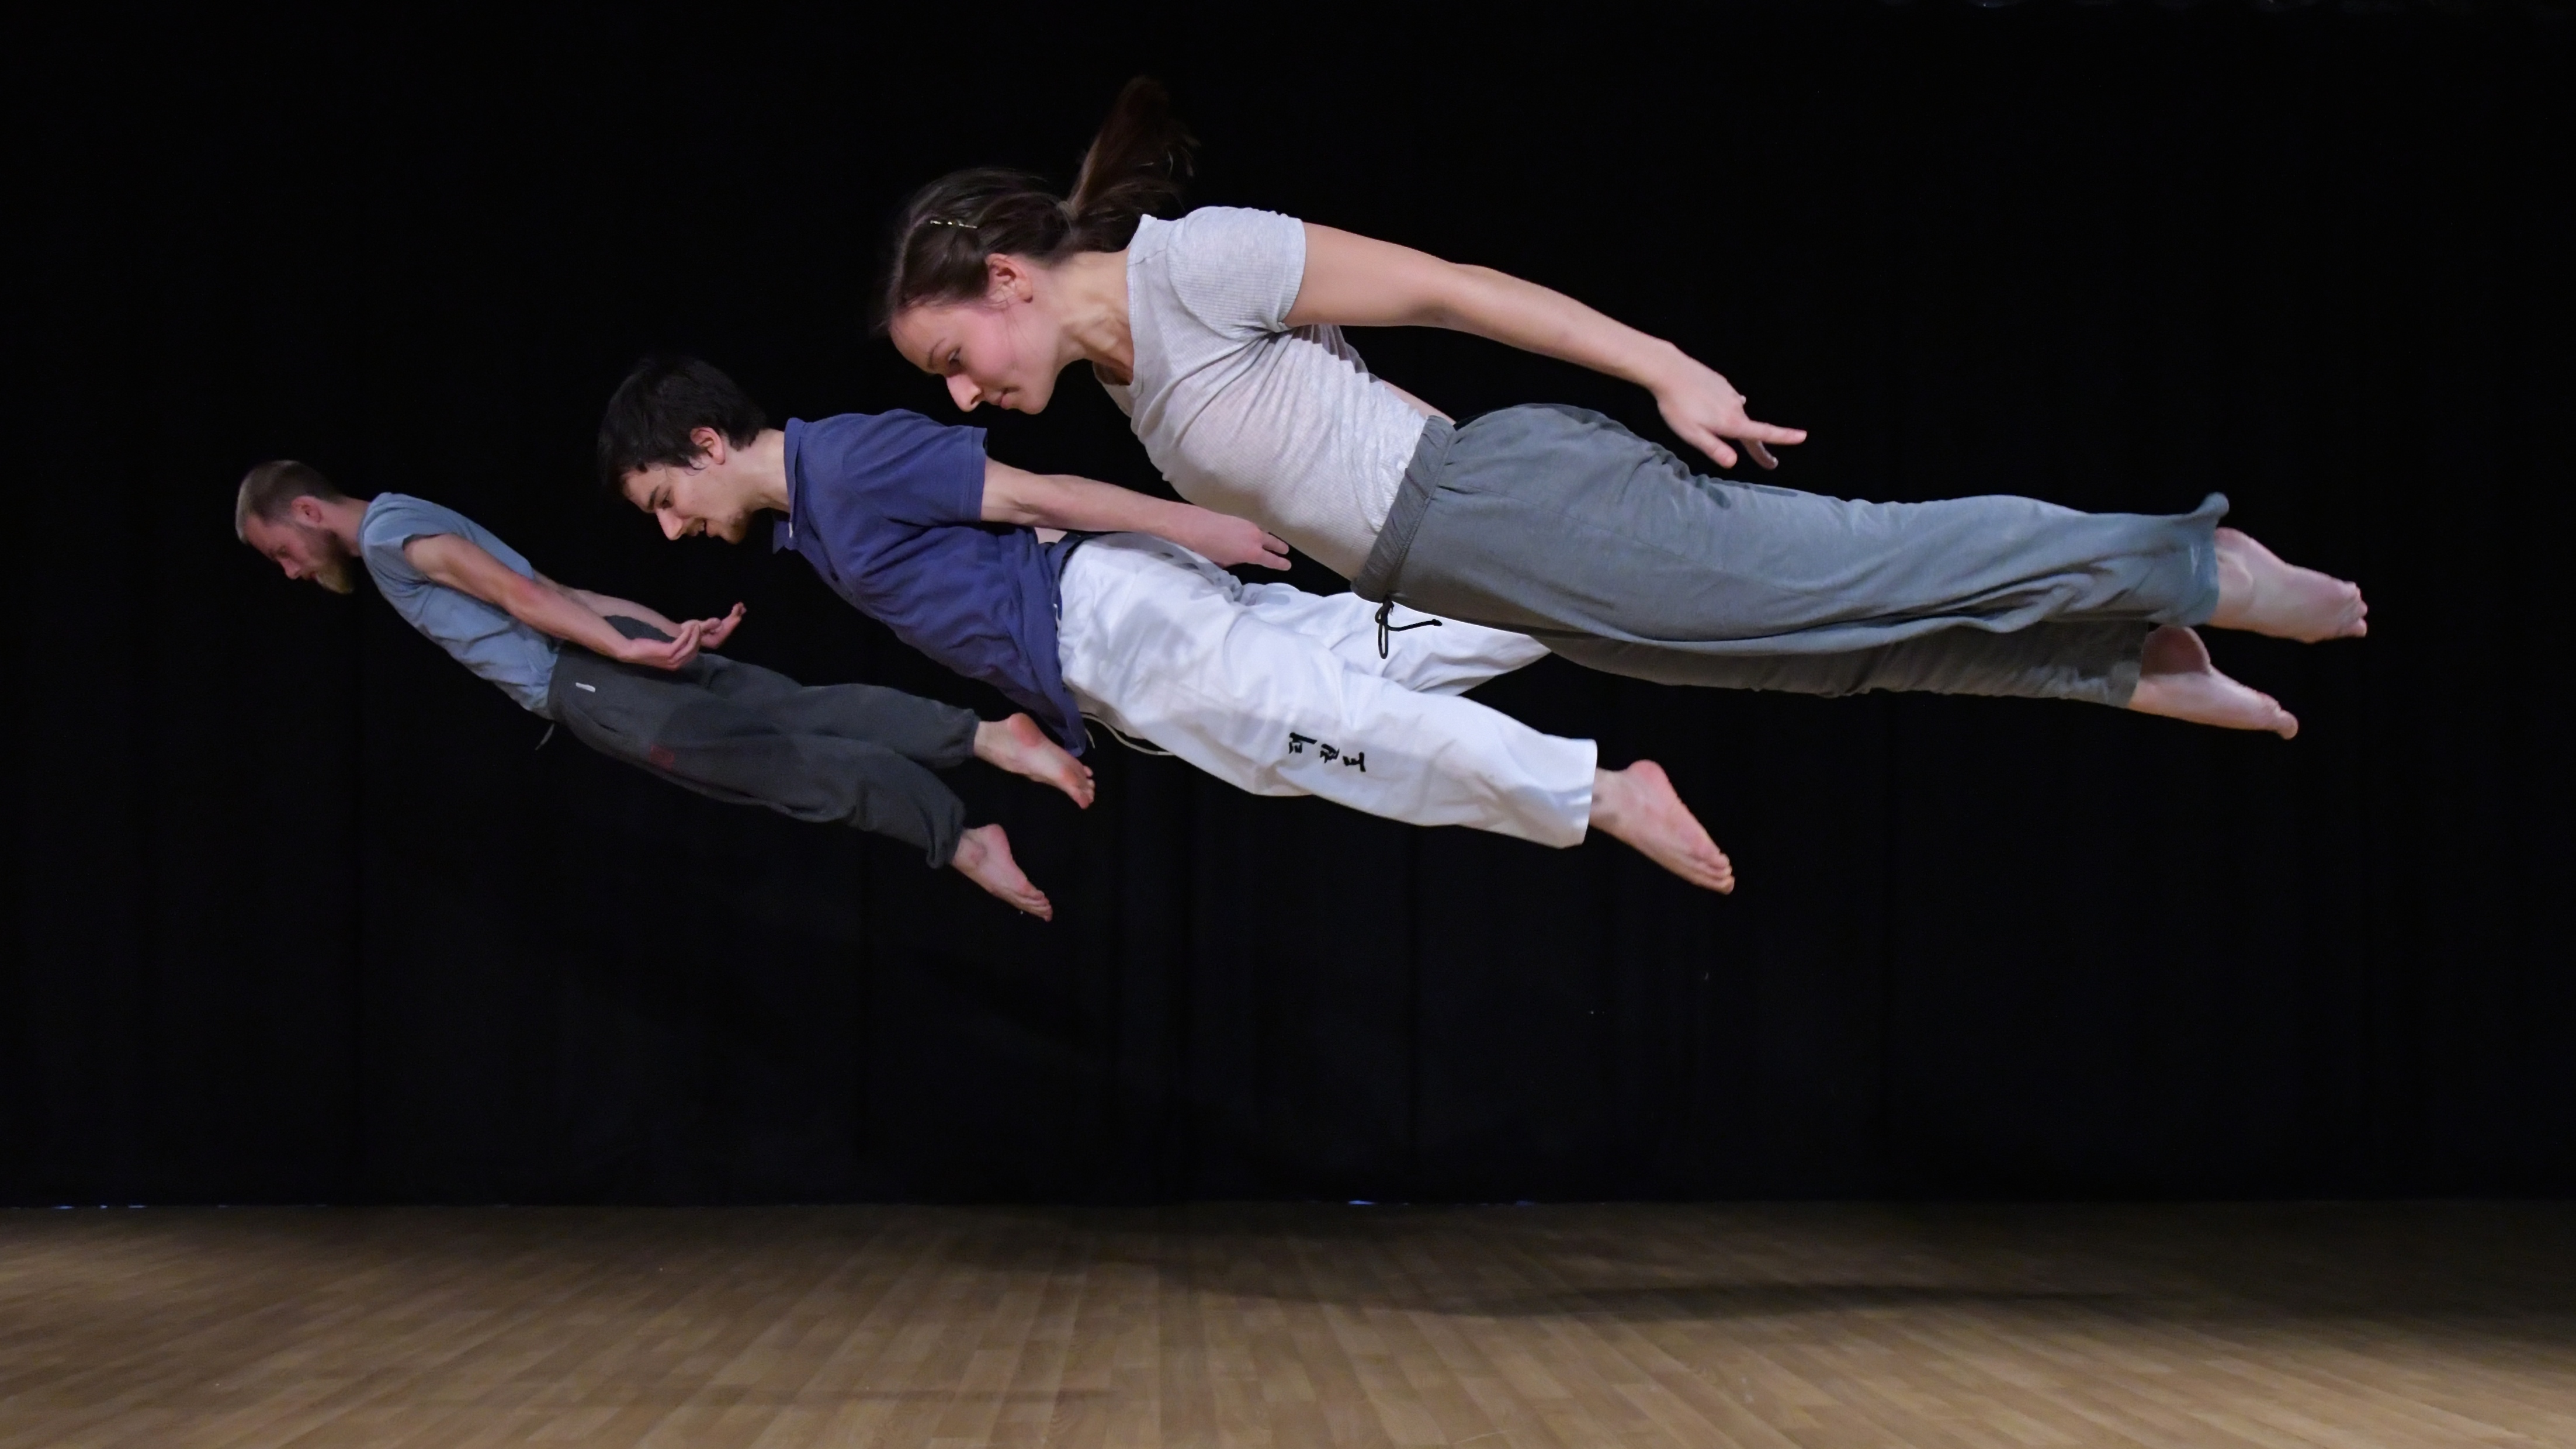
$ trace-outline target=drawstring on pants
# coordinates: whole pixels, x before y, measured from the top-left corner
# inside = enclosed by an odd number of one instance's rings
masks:
[[[1426,618],[1413,624],[1395,625],[1390,624],[1391,611],[1395,606],[1393,600],[1389,599],[1381,603],[1375,615],[1378,648],[1382,660],[1390,657],[1390,634],[1397,632],[1404,632],[1425,627],[1439,627],[1444,621],[1437,618]]]
[[[1083,718],[1087,738],[1089,734],[1089,726],[1096,724],[1109,731],[1118,743],[1139,754],[1163,758],[1174,758],[1174,753],[1137,742],[1106,721],[1086,714]],[[1096,746],[1096,737],[1092,741]]]

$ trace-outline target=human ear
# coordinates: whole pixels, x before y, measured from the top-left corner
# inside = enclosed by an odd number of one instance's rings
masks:
[[[726,462],[729,455],[729,441],[722,432],[711,427],[701,426],[691,429],[690,442],[699,455],[699,467],[715,466],[720,467]]]
[[[327,519],[319,499],[311,495],[299,495],[290,500],[289,509],[291,515],[297,523],[306,527],[321,527]]]
[[[988,258],[988,300],[998,305],[1028,299],[1033,293],[1031,269],[1023,259],[1005,254],[994,254]]]

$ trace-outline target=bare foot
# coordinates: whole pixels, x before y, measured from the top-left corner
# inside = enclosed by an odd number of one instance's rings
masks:
[[[1044,920],[1052,920],[1051,902],[1023,874],[1012,857],[1006,835],[998,823],[970,829],[963,834],[950,864],[991,894],[1018,909]]]
[[[2221,601],[2209,624],[2307,642],[2366,636],[2367,607],[2357,586],[2310,569],[2290,565],[2241,531],[2222,527],[2215,531]]]
[[[1087,808],[1096,798],[1092,771],[1050,739],[1028,714],[1020,713],[998,722],[980,722],[975,732],[974,751],[977,757],[999,768],[1058,788],[1080,807]]]
[[[1663,867],[1692,884],[1721,893],[1731,893],[1735,883],[1730,861],[1677,795],[1665,771],[1652,761],[1637,761],[1623,771],[1596,771],[1590,824],[1631,845]]]
[[[2140,681],[2128,707],[2135,711],[2226,728],[2271,731],[2286,739],[2296,736],[2298,721],[2272,698],[2217,672],[2204,644],[2192,629],[2169,625],[2157,628],[2149,636],[2142,655]]]

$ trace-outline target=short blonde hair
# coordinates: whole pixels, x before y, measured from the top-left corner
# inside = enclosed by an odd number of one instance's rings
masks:
[[[282,521],[293,498],[307,495],[331,502],[346,498],[318,469],[293,460],[271,460],[254,466],[242,479],[237,494],[235,521],[237,539],[247,543],[247,523],[255,517],[267,522]]]

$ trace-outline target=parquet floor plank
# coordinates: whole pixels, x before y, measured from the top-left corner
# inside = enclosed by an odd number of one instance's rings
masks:
[[[994,1445],[1017,1449],[1633,1446],[1639,1449],[2409,1449],[2576,1445],[2576,1204],[2298,1205],[2193,1208],[1937,1208],[1619,1205],[1457,1209],[1252,1205],[1130,1210],[874,1207],[717,1211],[522,1209],[0,1212],[0,1449],[471,1449],[515,1445],[776,1449]]]

